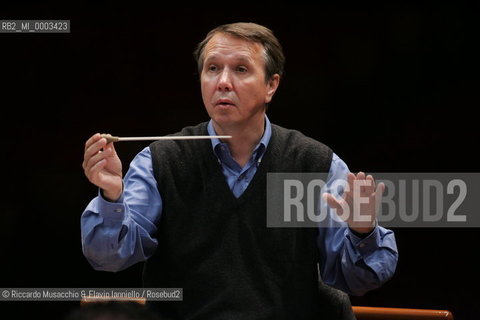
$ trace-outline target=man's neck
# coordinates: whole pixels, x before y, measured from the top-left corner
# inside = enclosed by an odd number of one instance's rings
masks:
[[[233,138],[225,140],[229,147],[233,159],[242,167],[244,167],[251,157],[254,149],[261,139],[265,130],[265,115],[263,112],[262,117],[258,117],[255,121],[244,125],[235,125],[223,126],[213,121],[213,127],[218,135],[231,135]]]

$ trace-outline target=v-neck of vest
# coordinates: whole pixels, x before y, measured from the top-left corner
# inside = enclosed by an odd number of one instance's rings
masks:
[[[272,124],[272,134],[261,161],[252,179],[249,183],[247,187],[243,192],[238,198],[234,195],[227,182],[224,174],[223,174],[220,162],[215,171],[214,169],[214,174],[217,175],[217,178],[221,178],[222,182],[222,187],[226,193],[228,193],[232,201],[237,204],[240,204],[248,200],[249,195],[259,182],[257,181],[262,178],[262,176],[269,161],[272,148],[272,143],[275,139],[275,130]],[[213,148],[211,152],[208,153],[212,156],[212,161],[218,162],[218,159],[214,153]],[[260,192],[266,192],[266,190],[257,190]],[[265,186],[266,189],[266,182]]]

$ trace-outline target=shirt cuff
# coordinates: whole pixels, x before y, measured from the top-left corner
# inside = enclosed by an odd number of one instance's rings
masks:
[[[380,246],[380,231],[378,225],[376,225],[372,232],[365,237],[360,237],[356,235],[349,229],[347,236],[349,239],[352,246],[356,252],[358,252],[361,257],[364,257],[377,250]]]
[[[123,201],[124,197],[123,192],[119,199],[115,202],[111,202],[105,199],[102,193],[99,189],[98,202],[98,207],[100,214],[104,219],[104,223],[111,221],[119,221],[117,220],[123,221],[125,214],[125,205]]]

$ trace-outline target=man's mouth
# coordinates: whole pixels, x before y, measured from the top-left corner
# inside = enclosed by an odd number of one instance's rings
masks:
[[[227,107],[234,107],[235,105],[232,100],[226,99],[221,99],[216,102],[217,107],[218,106]]]

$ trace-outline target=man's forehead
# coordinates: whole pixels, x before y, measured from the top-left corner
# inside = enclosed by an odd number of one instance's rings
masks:
[[[229,34],[221,33],[217,33],[210,39],[206,45],[205,50],[205,59],[225,54],[230,54],[234,56],[239,59],[245,59],[249,60],[251,56],[255,55],[262,52],[263,46],[259,43],[254,42],[238,37]]]
[[[227,56],[229,57],[229,58],[239,62],[252,62],[253,59],[252,56],[243,54],[238,52],[233,52]],[[205,57],[205,61],[208,62],[217,60],[221,59],[225,57],[223,54],[218,54],[212,51],[209,55],[208,52]]]

